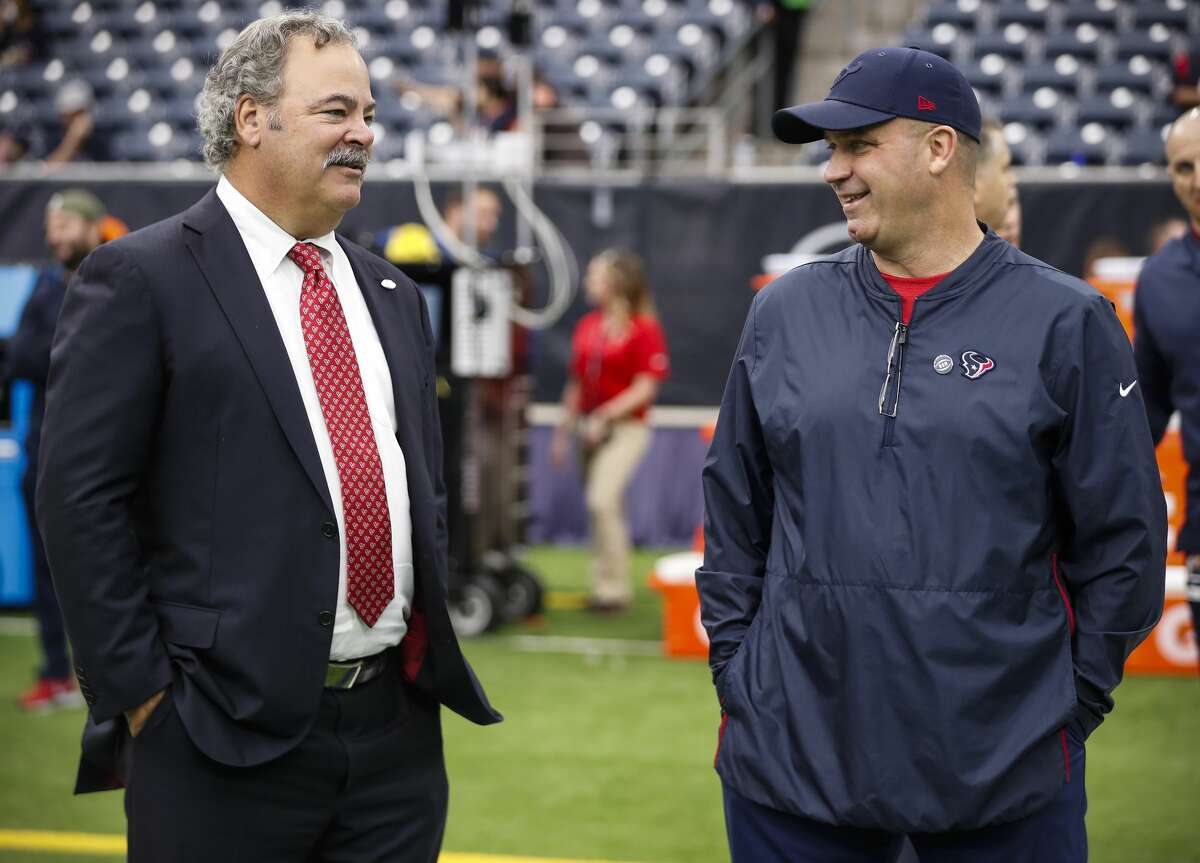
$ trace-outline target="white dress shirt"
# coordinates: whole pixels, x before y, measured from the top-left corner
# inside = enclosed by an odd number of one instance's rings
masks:
[[[382,467],[391,524],[395,586],[394,597],[374,626],[368,627],[347,602],[346,537],[339,476],[333,450],[309,363],[301,325],[300,302],[303,272],[287,255],[297,240],[266,216],[222,176],[215,192],[235,224],[265,292],[289,358],[312,431],[335,512],[340,539],[338,596],[330,656],[335,661],[369,656],[400,642],[405,634],[413,593],[411,518],[405,459],[396,437],[397,423],[390,371],[377,333],[348,258],[332,232],[320,237],[300,240],[317,246],[341,304],[355,352]]]

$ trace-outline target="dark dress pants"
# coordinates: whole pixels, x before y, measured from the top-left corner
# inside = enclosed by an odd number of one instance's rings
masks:
[[[243,768],[225,766],[208,758],[192,744],[168,692],[136,738],[127,741],[126,805],[130,863],[429,863],[437,861],[447,813],[448,785],[443,758],[439,706],[426,695],[403,684],[395,661],[381,676],[349,691],[324,690],[315,726],[294,750],[267,764]]]
[[[902,835],[873,830],[829,825],[766,807],[724,786],[725,811],[732,863],[907,863],[916,859],[923,863],[1087,863],[1087,845],[1084,817],[1086,809],[1084,782],[1085,746],[1068,735],[1070,778],[1049,805],[1020,820],[979,829],[929,834]]]
[[[29,461],[22,480],[22,489],[28,525],[34,581],[33,588],[33,602],[44,663],[39,670],[39,678],[65,679],[71,676],[65,631],[61,613],[35,514],[36,465],[37,449],[30,449],[27,454]]]

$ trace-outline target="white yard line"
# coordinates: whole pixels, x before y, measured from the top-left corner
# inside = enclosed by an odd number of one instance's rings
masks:
[[[599,638],[523,635],[514,635],[499,639],[519,651],[535,653],[559,653],[598,656],[651,656],[660,657],[664,655],[662,643],[658,641],[608,638]]]
[[[36,625],[33,617],[16,617],[0,616],[0,636],[11,636],[28,637],[36,634]]]

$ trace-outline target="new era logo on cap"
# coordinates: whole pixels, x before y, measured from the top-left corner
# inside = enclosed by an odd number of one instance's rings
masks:
[[[918,108],[918,111],[932,112],[937,110],[935,103],[923,96],[918,96],[917,104]]]

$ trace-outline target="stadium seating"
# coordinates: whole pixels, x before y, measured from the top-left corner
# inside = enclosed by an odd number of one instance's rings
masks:
[[[1136,165],[1162,162],[1164,129],[1178,113],[1167,101],[1172,86],[1170,59],[1200,39],[1200,4],[1190,0],[934,0],[925,7],[919,24],[906,30],[904,43],[930,50],[958,64],[976,91],[984,110],[1002,121],[1017,164],[1083,164]]]
[[[55,135],[54,88],[75,77],[86,80],[95,93],[98,129],[110,137],[115,158],[139,161],[198,158],[199,142],[194,131],[194,103],[210,62],[249,20],[303,4],[238,0],[183,2],[179,0],[41,0],[41,25],[49,41],[48,60],[26,67],[0,69],[0,125],[32,125],[43,139]],[[746,0],[538,0],[533,57],[542,75],[559,93],[564,103],[619,108],[684,105],[752,30],[753,13]],[[459,56],[444,30],[448,0],[328,0],[320,8],[354,26],[377,91],[386,91],[393,81],[412,80],[428,84],[458,83],[462,75]],[[401,155],[404,132],[445,120],[410,100],[379,99],[380,155]],[[484,52],[503,53],[508,47],[505,23],[511,5],[503,0],[484,0],[475,41]]]
[[[1032,165],[1065,161],[1124,165],[1161,160],[1161,131],[1176,115],[1166,99],[1171,87],[1170,59],[1200,37],[1200,3],[1183,0],[932,0],[901,41],[938,53],[962,67],[986,110],[1006,124],[1017,161]],[[98,127],[112,138],[115,157],[141,160],[192,158],[198,151],[193,108],[209,63],[249,20],[299,3],[270,0],[44,0],[38,4],[51,58],[32,66],[0,69],[0,124],[33,128],[38,141],[50,136],[57,121],[51,102],[62,83],[78,76],[88,82],[96,95]],[[687,105],[754,28],[751,0],[537,0],[533,52],[536,65],[565,105],[626,109],[638,106],[669,107]],[[402,80],[451,85],[461,80],[459,52],[443,30],[448,0],[326,0],[323,10],[347,20],[355,29],[379,93]],[[379,100],[380,153],[401,155],[405,132],[445,120],[412,98]],[[475,41],[481,50],[496,54],[507,52],[507,0],[485,0]],[[1083,128],[1090,125],[1103,142],[1084,141]],[[801,158],[818,162],[823,152],[811,147]]]

